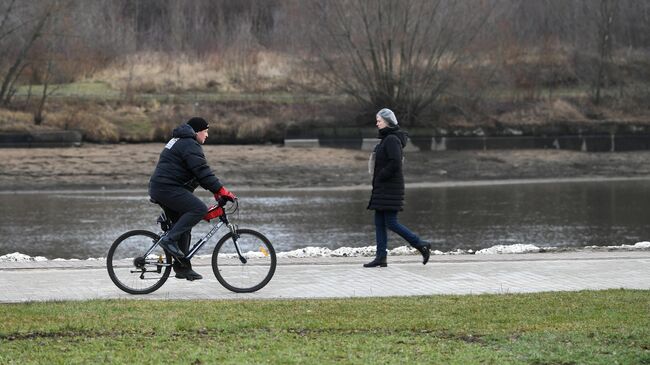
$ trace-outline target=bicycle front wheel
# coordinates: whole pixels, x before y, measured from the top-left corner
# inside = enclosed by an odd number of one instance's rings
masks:
[[[111,279],[118,288],[130,294],[148,294],[160,288],[169,277],[172,265],[172,257],[158,245],[150,254],[145,257],[146,252],[161,238],[153,232],[141,230],[135,230],[122,234],[110,247],[106,260],[108,273]]]
[[[217,279],[226,289],[239,293],[247,293],[254,292],[264,287],[273,277],[277,264],[275,251],[269,240],[261,233],[248,229],[238,229],[235,236],[230,232],[220,239],[216,245],[212,257],[212,268]],[[235,238],[241,254],[241,258],[237,252],[235,244]]]

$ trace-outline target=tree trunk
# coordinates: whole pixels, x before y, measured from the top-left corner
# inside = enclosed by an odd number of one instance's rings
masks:
[[[4,105],[8,105],[11,98],[10,85],[12,84],[12,80],[16,79],[24,68],[22,66],[27,54],[37,39],[42,36],[42,31],[47,21],[52,14],[51,9],[47,9],[34,28],[31,36],[7,72],[0,88],[0,102]]]
[[[600,7],[599,40],[599,55],[595,85],[595,95],[594,102],[596,105],[600,104],[602,96],[601,94],[603,85],[608,87],[609,83],[609,76],[607,71],[608,67],[607,66],[611,60],[612,46],[612,32],[614,13],[614,6],[615,6],[611,0],[601,0]]]

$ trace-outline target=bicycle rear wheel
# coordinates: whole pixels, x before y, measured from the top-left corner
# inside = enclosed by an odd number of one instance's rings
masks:
[[[160,288],[169,277],[172,266],[172,256],[158,246],[145,258],[144,254],[161,238],[156,234],[150,231],[134,230],[125,233],[118,238],[109,249],[106,262],[109,275],[111,279],[118,288],[130,294],[148,294]]]
[[[237,241],[243,260],[239,256],[236,251],[232,232],[227,233],[216,245],[212,257],[212,268],[217,279],[226,289],[239,293],[247,293],[254,292],[264,287],[273,277],[277,264],[275,251],[269,240],[261,233],[248,229],[237,229]]]

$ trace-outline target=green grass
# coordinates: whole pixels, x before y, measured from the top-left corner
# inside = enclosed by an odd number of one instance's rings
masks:
[[[106,99],[111,100],[120,98],[121,94],[118,90],[112,89],[109,84],[101,82],[76,82],[78,83],[58,84],[49,85],[48,90],[51,98],[79,98],[83,99],[87,98],[92,99]],[[15,95],[18,98],[22,98],[27,96],[29,92],[29,86],[19,86]],[[32,97],[40,98],[43,90],[43,85],[33,85],[31,89]]]
[[[253,93],[194,91],[187,91],[176,93],[135,93],[132,101],[145,101],[154,99],[160,102],[194,102],[198,101],[209,102],[242,101],[264,101],[278,103],[314,102],[345,99],[345,96],[335,96],[298,92],[294,93],[277,91]],[[106,100],[111,101],[122,100],[126,98],[124,92],[112,88],[108,83],[100,82],[76,82],[67,84],[55,84],[49,86],[50,98],[64,100]],[[29,92],[29,86],[19,86],[15,95],[17,99],[26,98]],[[34,85],[31,90],[32,98],[39,98],[43,89],[43,85]]]
[[[475,364],[650,364],[650,291],[611,290],[562,293],[325,300],[223,301],[144,301],[136,300],[10,304],[0,305],[0,364],[57,363],[262,363],[406,363]]]

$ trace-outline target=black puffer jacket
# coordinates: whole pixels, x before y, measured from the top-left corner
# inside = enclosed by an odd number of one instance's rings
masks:
[[[155,185],[168,185],[182,187],[188,190],[193,191],[199,185],[205,189],[215,193],[223,186],[208,165],[201,146],[196,139],[196,134],[190,125],[184,124],[173,130],[172,138],[167,144],[160,155],[158,163],[153,174],[150,179],[150,184]]]
[[[367,209],[379,210],[402,211],[404,196],[404,181],[402,169],[402,150],[406,146],[407,134],[397,127],[380,129],[379,134],[380,142],[375,148],[375,162],[372,186],[373,186],[371,198]]]

